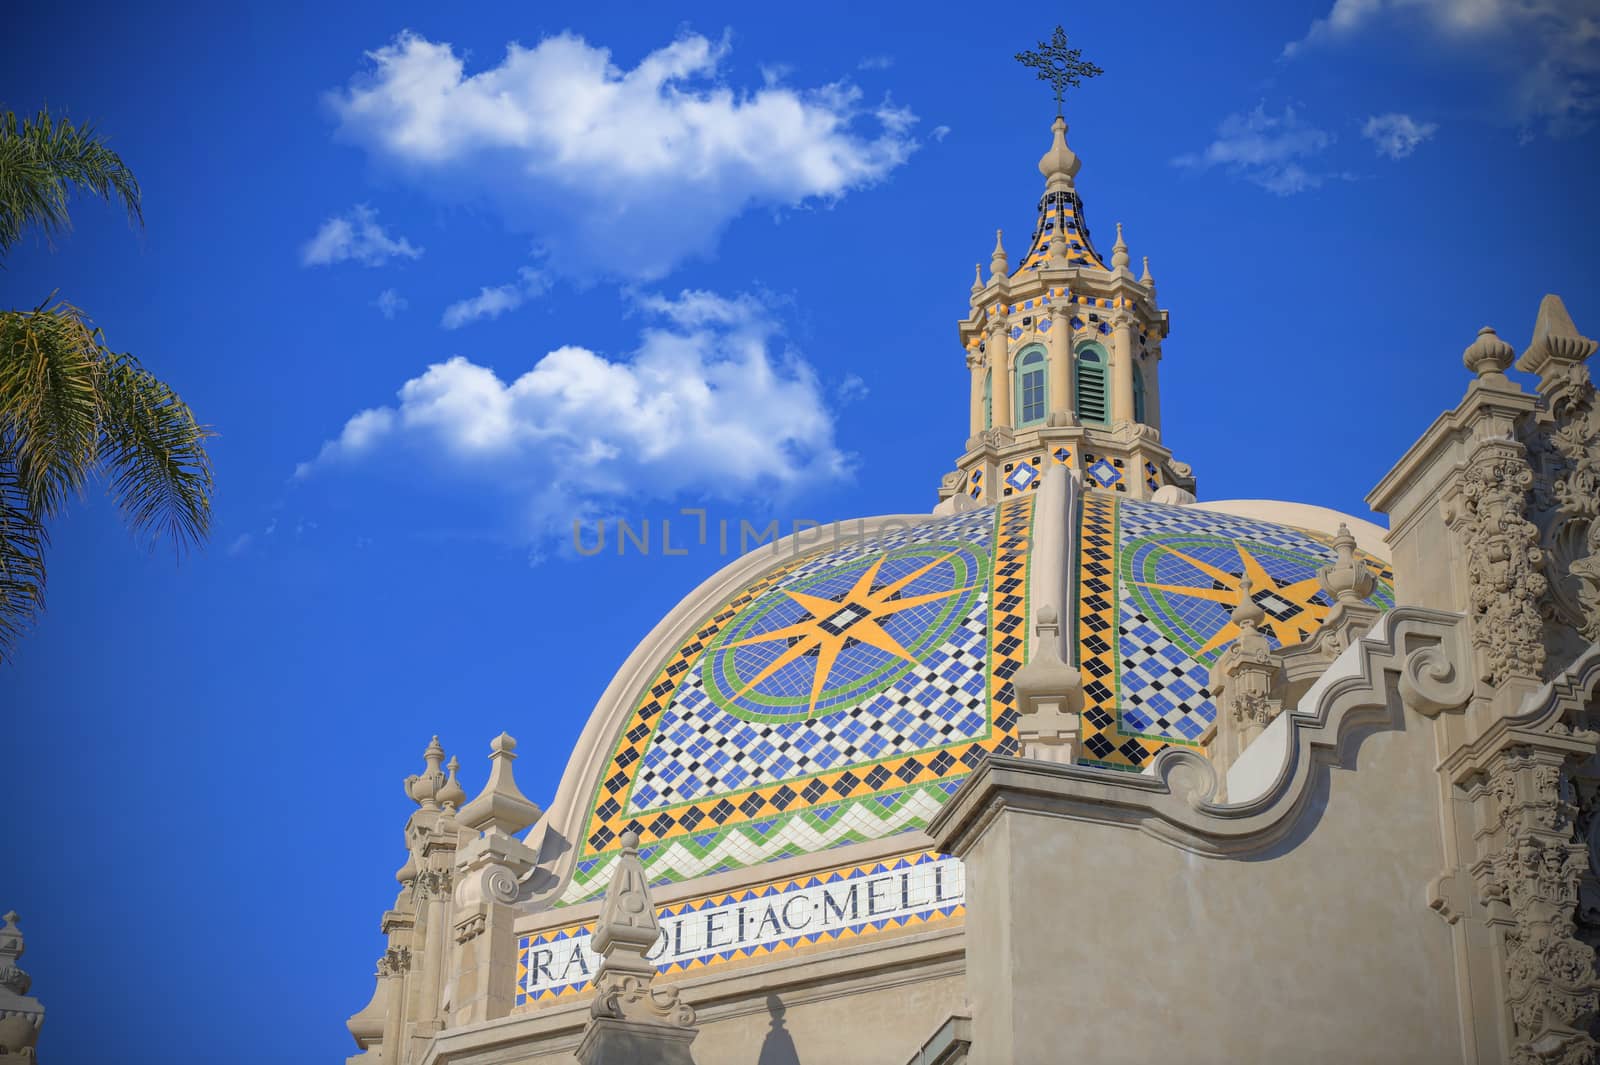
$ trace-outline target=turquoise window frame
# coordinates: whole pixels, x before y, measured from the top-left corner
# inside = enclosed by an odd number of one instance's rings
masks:
[[[1108,370],[1109,362],[1105,349],[1097,343],[1088,343],[1077,348],[1074,354],[1074,408],[1079,423],[1106,425],[1110,424],[1111,394]],[[1098,398],[1098,410],[1088,401]]]
[[[1041,347],[1031,347],[1020,353],[1017,362],[1015,408],[1016,413],[1015,428],[1021,428],[1041,424],[1045,421],[1049,408],[1048,385],[1048,356]]]

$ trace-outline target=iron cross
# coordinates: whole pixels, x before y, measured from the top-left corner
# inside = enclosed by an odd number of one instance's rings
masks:
[[[1068,37],[1059,24],[1049,42],[1039,42],[1038,50],[1019,52],[1013,57],[1025,66],[1036,70],[1038,78],[1052,83],[1058,106],[1058,116],[1061,112],[1066,88],[1079,86],[1083,78],[1091,78],[1105,73],[1099,66],[1081,59],[1081,49],[1067,47]]]

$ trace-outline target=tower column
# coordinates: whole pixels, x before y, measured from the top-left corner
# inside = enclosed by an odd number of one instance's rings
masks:
[[[970,376],[969,436],[974,436],[986,429],[983,406],[983,388],[985,371],[984,358],[975,348],[967,352],[966,361]]]
[[[1148,355],[1144,363],[1145,409],[1147,423],[1159,432],[1161,425],[1161,414],[1159,380],[1159,366],[1161,359],[1161,353],[1158,343],[1147,347]]]
[[[992,375],[992,420],[995,427],[1013,428],[1012,408],[1013,384],[1011,378],[1011,361],[1009,347],[1008,323],[1004,314],[997,314],[991,317],[986,352]]]
[[[1049,368],[1049,392],[1051,411],[1072,414],[1075,410],[1071,364],[1071,334],[1070,315],[1052,306],[1051,327],[1048,334]]]
[[[1112,392],[1111,419],[1113,424],[1134,422],[1133,391],[1133,364],[1134,352],[1132,315],[1124,310],[1119,310],[1112,319]]]

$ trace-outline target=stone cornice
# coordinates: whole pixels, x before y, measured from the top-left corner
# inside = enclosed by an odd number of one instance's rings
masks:
[[[1283,713],[1284,752],[1275,777],[1260,793],[1235,804],[1215,803],[1218,779],[1210,760],[1190,749],[1170,747],[1160,753],[1145,773],[1137,775],[1009,757],[991,757],[967,780],[927,828],[939,850],[962,857],[998,816],[1014,811],[1137,829],[1186,851],[1214,858],[1256,854],[1292,833],[1312,798],[1315,778],[1344,760],[1356,737],[1368,728],[1396,728],[1400,724],[1391,708],[1391,674],[1395,672],[1427,713],[1465,701],[1467,690],[1455,682],[1472,668],[1462,649],[1461,615],[1419,608],[1399,608],[1382,617],[1367,636],[1353,644],[1293,710]]]
[[[1366,502],[1374,511],[1391,515],[1391,530],[1397,531],[1406,524],[1410,514],[1396,515],[1391,512],[1404,493],[1417,482],[1419,475],[1440,461],[1455,458],[1446,453],[1453,447],[1473,440],[1475,423],[1485,414],[1511,421],[1536,407],[1537,398],[1513,386],[1495,387],[1475,382],[1456,408],[1441,413],[1405,454],[1366,496]]]

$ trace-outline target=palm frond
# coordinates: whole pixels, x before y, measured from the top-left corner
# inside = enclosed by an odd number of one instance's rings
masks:
[[[170,537],[179,549],[199,544],[209,533],[211,516],[212,468],[203,442],[213,434],[197,423],[188,405],[167,385],[142,367],[132,355],[106,353],[101,387],[102,409],[99,455],[111,477],[111,490],[134,532],[151,540]]]
[[[55,119],[43,108],[32,120],[22,119],[9,111],[0,116],[0,255],[17,242],[28,225],[38,226],[48,240],[72,226],[66,205],[71,188],[86,190],[109,202],[120,199],[133,224],[143,225],[140,187],[122,158],[103,143],[93,126]]]
[[[44,549],[48,541],[47,531],[29,507],[18,481],[11,442],[0,436],[0,663],[6,659],[18,638],[42,609],[45,580]]]
[[[29,312],[0,312],[0,435],[10,441],[15,487],[38,520],[45,521],[59,513],[69,496],[80,491],[95,462],[100,433],[100,380],[105,372],[106,357],[97,331],[82,312],[63,301],[48,308],[42,305]]]

